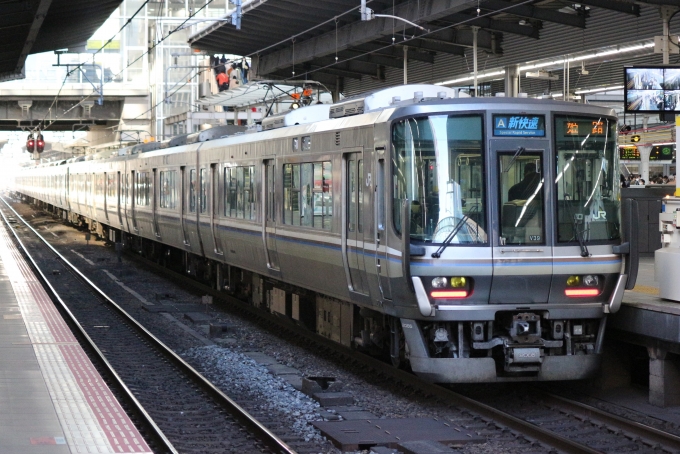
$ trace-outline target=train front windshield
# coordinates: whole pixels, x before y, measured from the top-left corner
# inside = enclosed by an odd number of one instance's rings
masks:
[[[467,245],[488,244],[485,184],[487,177],[485,161],[482,116],[477,114],[437,115],[399,120],[392,127],[393,217],[395,228],[400,234],[402,229],[401,201],[407,199],[411,202],[410,235],[414,241]],[[616,140],[616,123],[614,119],[565,114],[552,116],[554,136],[552,145],[556,166],[554,185],[557,202],[557,243],[604,243],[620,239],[619,180]]]
[[[412,239],[426,242],[462,244],[484,244],[488,242],[486,220],[484,184],[486,177],[483,153],[483,124],[481,115],[435,115],[427,117],[403,119],[395,124],[392,131],[394,221],[396,230],[401,233],[402,223],[400,208],[402,199],[408,199],[411,203],[410,233]]]
[[[569,115],[556,115],[554,119],[555,125],[555,150],[557,163],[556,186],[557,193],[558,243],[566,243],[582,241],[594,243],[620,239],[620,220],[619,207],[620,191],[617,148],[616,143],[616,123],[614,119]]]

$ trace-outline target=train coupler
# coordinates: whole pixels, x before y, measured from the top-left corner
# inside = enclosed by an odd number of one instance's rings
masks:
[[[533,313],[518,313],[513,316],[509,331],[509,340],[507,337],[503,343],[504,349],[504,370],[507,372],[535,372],[539,370],[543,361],[545,342],[541,335],[541,315]]]

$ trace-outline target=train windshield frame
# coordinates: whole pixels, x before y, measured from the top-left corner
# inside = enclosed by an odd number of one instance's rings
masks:
[[[412,241],[431,243],[445,243],[455,246],[488,245],[486,197],[485,183],[487,179],[484,133],[484,113],[442,114],[405,118],[393,122],[391,136],[392,158],[393,224],[397,233],[401,235],[401,200],[407,199],[411,201],[410,236]]]
[[[617,142],[617,121],[613,118],[592,116],[584,114],[557,113],[553,114],[554,137],[554,148],[556,168],[555,188],[557,225],[557,244],[577,244],[582,241],[591,244],[605,244],[619,241],[621,237],[620,207],[619,160]]]

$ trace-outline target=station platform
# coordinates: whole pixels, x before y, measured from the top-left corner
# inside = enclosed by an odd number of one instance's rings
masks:
[[[30,267],[10,238],[10,234],[4,225],[0,225],[0,454],[56,453],[152,453],[150,449],[78,343]]]
[[[680,381],[680,362],[677,357],[680,353],[680,302],[659,298],[659,285],[655,278],[655,267],[654,256],[650,257],[641,257],[636,285],[632,291],[625,291],[621,309],[616,313],[609,316],[607,331],[607,337],[623,342],[642,346],[646,348],[649,356],[649,403],[661,407],[680,406],[680,389],[677,385]]]

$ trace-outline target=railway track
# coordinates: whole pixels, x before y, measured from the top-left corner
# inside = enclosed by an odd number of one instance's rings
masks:
[[[283,323],[276,317],[269,316],[237,299],[204,285],[187,276],[172,273],[172,279],[194,287],[203,293],[210,293],[216,298],[228,302],[230,307],[238,307],[241,312],[247,312],[279,332],[288,331],[292,339],[306,338],[307,344],[324,349],[342,363],[358,363],[360,368],[371,371],[387,380],[394,380],[400,385],[426,396],[433,396],[442,402],[459,408],[481,418],[484,423],[494,425],[502,432],[507,428],[518,436],[518,443],[523,443],[525,438],[531,443],[537,442],[546,448],[546,452],[577,453],[594,454],[598,453],[641,452],[680,452],[680,437],[618,416],[578,402],[531,387],[517,384],[515,394],[522,394],[518,399],[508,395],[496,401],[486,401],[482,397],[470,398],[449,388],[425,383],[417,377],[359,352],[347,350],[330,341]],[[167,274],[166,269],[153,262],[133,254],[133,257],[145,266]]]
[[[145,417],[143,431],[152,433],[150,443],[160,452],[205,453],[250,452],[295,453],[293,449],[201,375],[129,315],[54,248],[9,205],[3,197],[0,213],[5,224],[15,237],[54,297],[63,307],[62,314],[82,332],[80,337],[89,341],[87,350],[97,354],[96,363],[110,365],[109,378],[115,376],[117,392],[128,396],[128,403],[136,406],[137,414]],[[17,220],[27,227],[18,232],[14,225]]]
[[[269,325],[271,330],[298,342],[303,338],[306,348],[322,351],[324,355],[344,364],[352,364],[385,382],[402,389],[407,389],[413,394],[428,397],[470,416],[464,423],[476,427],[490,438],[506,440],[505,444],[509,449],[515,446],[519,452],[529,445],[532,452],[595,453],[642,452],[680,452],[680,438],[676,436],[561,397],[551,395],[542,390],[524,385],[513,385],[513,391],[494,399],[484,395],[485,391],[477,397],[467,397],[450,389],[425,383],[413,375],[396,369],[361,353],[350,351],[324,339],[285,323],[222,292],[218,292],[186,276],[175,273],[139,256],[132,254],[146,269],[153,269],[183,286],[192,286],[201,294],[211,293],[216,300],[226,302],[228,307],[237,309],[240,314],[248,313],[262,324]]]
[[[618,416],[536,388],[517,384],[515,394],[522,394],[518,399],[507,395],[499,400],[486,402],[482,397],[470,398],[449,388],[425,383],[417,377],[359,352],[347,350],[330,341],[290,325],[281,323],[279,319],[254,308],[233,297],[217,291],[187,276],[172,272],[172,280],[179,281],[184,285],[192,286],[203,293],[209,293],[243,312],[247,312],[279,332],[288,331],[293,339],[305,338],[307,344],[323,349],[344,363],[358,363],[360,368],[371,371],[387,380],[394,380],[401,385],[425,396],[434,396],[440,401],[472,413],[484,422],[494,425],[502,432],[507,428],[518,436],[518,442],[523,443],[522,437],[533,443],[537,442],[546,448],[546,452],[579,453],[666,452],[671,453],[680,452],[680,437]],[[133,254],[133,258],[148,268],[153,268],[160,273],[168,273],[168,270],[149,260]]]

